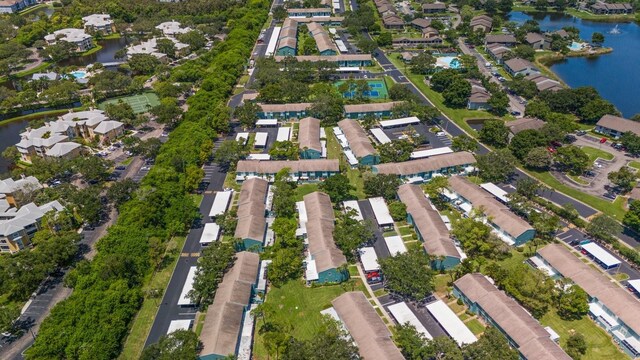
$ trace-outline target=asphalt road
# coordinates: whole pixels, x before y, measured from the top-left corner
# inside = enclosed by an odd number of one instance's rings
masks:
[[[367,200],[359,200],[358,203],[361,212],[364,219],[370,221],[372,225],[371,228],[374,232],[375,240],[372,246],[374,247],[377,257],[383,259],[389,257],[390,253],[387,246],[383,236],[382,232],[377,224],[373,210],[369,201]]]
[[[166,334],[172,320],[194,320],[197,309],[194,307],[182,307],[177,305],[178,301],[189,271],[192,266],[197,266],[197,262],[202,248],[199,242],[203,229],[205,223],[212,222],[208,216],[210,209],[215,197],[215,192],[223,190],[223,186],[226,173],[220,171],[217,165],[205,165],[203,168],[205,175],[204,181],[208,183],[199,209],[202,216],[202,221],[195,224],[190,231],[169,283],[162,299],[152,327],[145,343],[145,347],[158,341],[160,337]]]

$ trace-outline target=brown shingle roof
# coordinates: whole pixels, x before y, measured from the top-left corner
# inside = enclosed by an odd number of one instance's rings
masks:
[[[486,44],[495,43],[516,43],[516,39],[514,35],[508,34],[490,34],[485,37],[485,42]]]
[[[604,115],[597,123],[596,125],[614,130],[621,132],[632,132],[637,135],[640,135],[640,122],[633,121],[628,119],[612,115]]]
[[[242,186],[238,202],[238,221],[234,235],[235,238],[246,239],[250,239],[260,241],[264,238],[264,232],[266,227],[265,210],[265,201],[268,189],[268,182],[259,178],[254,178],[245,181]]]
[[[307,55],[295,56],[295,59],[299,61],[308,61],[312,62],[325,61],[333,62],[342,61],[371,61],[372,59],[371,54],[341,54],[337,55],[330,55],[326,56],[312,55]],[[286,56],[274,56],[276,62],[280,62],[287,58]]]
[[[404,358],[399,350],[392,341],[390,332],[382,320],[378,315],[363,293],[359,291],[345,293],[333,300],[332,304],[335,310],[359,348],[359,353],[363,359],[372,360],[404,360]]]
[[[236,168],[238,173],[248,173],[265,174],[270,175],[275,174],[280,170],[286,167],[291,169],[291,173],[320,171],[323,172],[339,172],[339,160],[335,159],[318,159],[310,160],[302,159],[294,161],[280,160],[273,161],[251,160],[243,160],[239,161]]]
[[[536,69],[535,65],[530,62],[530,61],[520,58],[514,58],[507,60],[504,64],[514,72],[518,72],[529,68],[530,69]]]
[[[598,271],[593,269],[570,252],[564,245],[558,244],[551,244],[537,251],[555,270],[556,270],[564,277],[568,278],[585,290],[590,296],[596,298],[628,326],[635,332],[640,334],[640,302],[636,299],[627,291],[617,285]]]
[[[404,20],[397,15],[395,14],[388,14],[384,16],[383,17],[383,23],[386,25],[403,25],[405,24]]]
[[[431,24],[431,19],[421,18],[415,18],[411,23],[411,24],[422,28],[426,28],[430,26]]]
[[[299,145],[299,149],[303,150],[306,149],[311,149],[320,152],[322,151],[322,148],[320,140],[320,120],[316,118],[311,117],[307,117],[300,120],[299,125],[298,139]]]
[[[474,184],[465,178],[460,176],[453,176],[449,178],[449,184],[451,189],[471,203],[474,208],[479,209],[481,208],[485,215],[491,218],[491,222],[500,227],[500,229],[506,232],[516,239],[526,231],[533,230],[532,226],[509,210],[509,208],[496,200],[493,196],[478,186]]]
[[[438,256],[447,256],[461,258],[450,236],[449,231],[444,222],[437,211],[433,209],[419,185],[404,184],[399,187],[398,192],[398,197],[407,207],[407,211],[413,219],[414,224],[418,229],[423,238],[424,243],[423,246],[428,254]]]
[[[529,32],[531,33],[527,33],[525,37],[525,42],[526,42],[531,45],[535,44],[542,41],[543,42],[545,41],[545,37],[541,34],[539,33],[535,33]]]
[[[349,147],[357,158],[363,158],[369,155],[375,154],[376,152],[368,136],[357,120],[346,119],[338,122],[338,125],[346,137],[349,144]]]
[[[263,112],[298,112],[305,111],[313,105],[310,103],[290,103],[288,104],[258,104],[261,108]]]
[[[385,103],[378,103],[362,104],[348,105],[344,105],[344,109],[346,113],[356,113],[375,112],[390,111],[394,106],[403,103],[401,102],[387,102]]]
[[[570,360],[571,358],[551,339],[549,334],[533,317],[514,300],[498,289],[485,277],[479,273],[472,273],[464,276],[454,282],[454,286],[459,290],[471,301],[478,304],[482,309],[515,343],[520,353],[528,360]]]
[[[250,301],[252,286],[256,282],[260,260],[258,254],[247,252],[238,252],[236,256],[234,266],[226,273],[215,294],[213,303],[209,306],[200,338],[203,344],[202,355],[216,354],[225,356],[229,354],[235,354],[241,331],[244,312]]]
[[[446,5],[444,3],[436,2],[435,3],[431,3],[423,4],[422,7],[423,10],[442,10],[446,9]]]
[[[475,158],[470,152],[457,152],[447,154],[439,155],[426,158],[397,163],[390,163],[375,165],[375,168],[379,174],[392,174],[406,176],[440,170],[451,167],[472,164],[476,162]]]
[[[537,130],[543,127],[546,123],[540,119],[532,118],[523,118],[512,121],[505,122],[505,124],[514,135],[524,130],[534,129]]]
[[[313,36],[319,51],[322,52],[332,50],[338,54],[338,49],[331,40],[328,34],[320,24],[313,22],[306,25]]]
[[[488,28],[491,28],[492,24],[492,18],[486,15],[480,15],[472,18],[470,22],[470,26],[473,27],[478,25],[482,25]]]
[[[343,254],[337,247],[333,239],[334,224],[335,218],[330,198],[327,194],[319,192],[313,192],[303,197],[308,220],[306,224],[307,234],[309,246],[308,247],[309,254],[313,257],[316,262],[316,270],[320,273],[329,269],[335,269],[346,263],[346,258]]]

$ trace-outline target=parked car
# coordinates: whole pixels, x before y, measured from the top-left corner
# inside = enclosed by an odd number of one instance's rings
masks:
[[[522,114],[518,111],[511,111],[510,114],[514,116],[519,116]]]
[[[605,137],[601,138],[599,142],[602,143],[606,143],[607,139],[608,138],[603,138]]]
[[[586,135],[587,132],[584,130],[578,130],[574,132],[577,134],[575,135],[581,136]]]
[[[119,170],[121,171],[126,169],[126,166],[122,165],[119,165],[115,167],[115,170]]]

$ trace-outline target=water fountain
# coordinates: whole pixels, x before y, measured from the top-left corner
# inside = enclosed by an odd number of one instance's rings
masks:
[[[619,34],[621,33],[618,27],[618,26],[617,24],[614,28],[609,31],[609,34]]]

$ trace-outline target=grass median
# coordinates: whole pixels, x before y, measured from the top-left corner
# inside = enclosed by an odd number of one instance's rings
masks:
[[[133,323],[129,334],[124,345],[123,350],[118,359],[121,360],[127,360],[138,359],[143,351],[146,340],[155,319],[159,306],[162,301],[162,296],[157,298],[145,297],[142,305]],[[163,294],[170,280],[176,264],[180,257],[180,252],[186,240],[186,237],[174,237],[169,241],[163,261],[166,265],[161,270],[154,272],[143,288],[143,293],[153,289],[161,289],[161,294]]]

